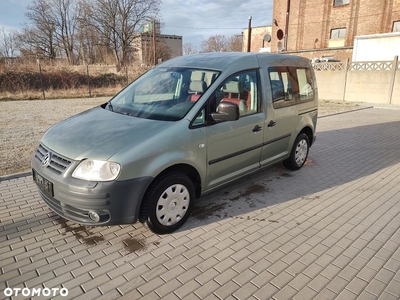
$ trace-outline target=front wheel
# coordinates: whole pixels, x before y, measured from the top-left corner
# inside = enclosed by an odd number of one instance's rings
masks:
[[[193,183],[184,173],[169,173],[156,179],[147,192],[144,200],[147,205],[147,213],[146,224],[154,233],[161,234],[171,233],[183,225],[188,218],[193,208],[195,197],[195,191]]]
[[[283,161],[284,166],[289,169],[293,170],[297,170],[301,168],[303,166],[307,159],[309,151],[310,144],[309,139],[307,135],[303,133],[302,133],[300,134],[299,134],[295,141],[289,158]]]

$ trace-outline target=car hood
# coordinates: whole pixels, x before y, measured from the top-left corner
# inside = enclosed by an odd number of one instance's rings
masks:
[[[132,144],[138,144],[144,140],[156,135],[162,131],[167,129],[174,122],[151,120],[124,115],[106,110],[100,107],[96,107],[65,120],[51,127],[45,134],[42,139],[42,143],[47,147],[53,151],[71,159],[76,160],[87,158],[106,160],[119,151]]]

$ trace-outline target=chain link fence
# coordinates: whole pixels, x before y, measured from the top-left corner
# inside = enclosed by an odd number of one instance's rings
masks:
[[[69,95],[83,97],[102,96],[108,94],[114,94],[116,90],[119,90],[145,72],[148,68],[137,66],[139,67],[127,66],[123,68],[118,73],[115,66],[88,65],[84,66],[50,66],[39,62],[35,65],[26,66],[20,65],[0,65],[0,99],[11,99],[24,98],[25,94],[27,99],[46,99],[49,95],[53,98],[64,97]]]

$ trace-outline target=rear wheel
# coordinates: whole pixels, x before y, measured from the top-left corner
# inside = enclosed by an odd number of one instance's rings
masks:
[[[301,168],[303,166],[307,159],[309,151],[310,144],[309,139],[307,135],[303,133],[300,133],[296,139],[292,149],[291,154],[289,158],[283,161],[284,166],[289,169],[293,170],[297,170]]]
[[[162,234],[171,233],[183,225],[188,218],[193,208],[195,197],[195,190],[192,181],[183,173],[168,173],[155,180],[147,192],[144,200],[147,205],[147,215],[146,224],[152,231],[158,234]]]

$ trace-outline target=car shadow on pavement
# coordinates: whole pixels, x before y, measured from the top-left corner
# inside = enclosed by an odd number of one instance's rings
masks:
[[[181,230],[186,230],[227,219],[233,219],[238,218],[267,224],[279,222],[274,216],[274,210],[277,204],[292,201],[323,201],[324,194],[331,190],[344,184],[355,182],[372,174],[380,175],[381,171],[400,162],[400,139],[398,131],[400,127],[400,121],[391,122],[322,131],[317,133],[317,142],[311,147],[308,159],[302,169],[295,171],[286,170],[281,163],[259,171],[241,180],[236,181],[213,193],[198,199],[191,217]],[[261,212],[269,210],[270,218]],[[365,185],[364,190],[369,188]]]

